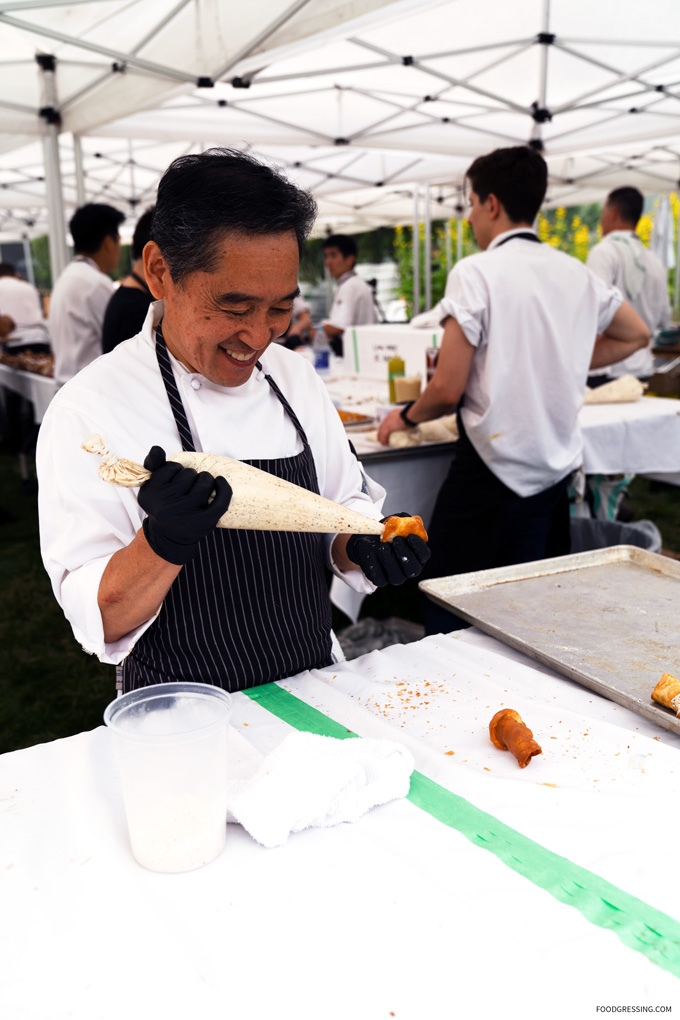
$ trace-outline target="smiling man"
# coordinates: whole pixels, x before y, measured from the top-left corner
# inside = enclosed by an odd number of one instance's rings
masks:
[[[142,331],[85,369],[58,393],[43,422],[37,452],[42,553],[56,595],[83,648],[118,666],[123,690],[174,680],[209,682],[234,691],[333,662],[330,603],[324,568],[329,567],[359,592],[417,575],[429,553],[425,544],[410,536],[406,547],[390,549],[354,548],[343,535],[216,529],[233,495],[226,480],[183,468],[165,458],[181,449],[203,451],[238,459],[378,519],[384,491],[371,498],[324,385],[304,359],[273,342],[287,329],[298,287],[299,256],[317,210],[313,199],[266,165],[242,153],[219,149],[175,160],[160,181],[151,239],[144,249],[144,274],[154,298]],[[152,476],[138,491],[107,485],[98,478],[96,464],[79,446],[91,433],[99,433],[116,454],[144,463]]]

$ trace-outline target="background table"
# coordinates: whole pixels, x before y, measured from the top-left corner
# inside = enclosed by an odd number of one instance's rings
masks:
[[[34,373],[12,368],[7,365],[0,364],[0,386],[18,393],[34,404],[35,422],[41,422],[52,398],[57,390],[57,385],[54,379]]]
[[[294,834],[282,848],[266,851],[233,825],[222,857],[199,871],[176,876],[147,873],[131,860],[110,736],[103,728],[0,757],[1,1011],[13,1020],[119,1020],[119,1016],[251,1020],[294,1017],[298,1020],[437,1020],[451,1017],[570,1020],[595,1015],[597,1005],[680,1006],[680,951],[666,937],[678,935],[680,892],[674,870],[680,776],[680,738],[536,665],[475,630],[388,649],[259,689],[260,702],[236,694],[230,755],[233,775],[246,775],[291,729],[292,722],[271,714],[270,687],[305,725],[316,726],[324,714],[358,735],[398,739],[413,751],[422,789],[437,795],[450,813],[443,822],[409,798],[375,809],[353,824]],[[531,727],[545,752],[524,769],[488,741],[488,721],[499,707],[514,707]],[[598,923],[613,920],[640,953]],[[661,966],[649,959],[645,943],[662,943]],[[517,873],[528,862],[529,878]]]
[[[584,406],[578,416],[584,443],[583,463],[587,474],[639,474],[673,482],[680,469],[680,400],[645,397],[636,402]],[[416,447],[391,449],[368,439],[365,432],[348,431],[348,435],[368,473],[387,490],[386,513],[407,509],[422,516],[427,526],[437,493],[445,476],[455,449],[455,444],[429,444]],[[349,377],[328,381],[329,392],[338,406],[373,415],[387,398],[387,387],[372,380],[356,379]]]

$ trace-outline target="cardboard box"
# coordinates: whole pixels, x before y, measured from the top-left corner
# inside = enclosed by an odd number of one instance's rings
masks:
[[[650,378],[646,395],[655,395],[663,397],[680,397],[680,368],[666,373],[654,373]]]
[[[426,349],[440,346],[443,330],[439,327],[432,329],[415,329],[406,324],[389,323],[351,327],[345,330],[343,340],[343,359],[342,370],[349,375],[357,375],[385,382],[388,375],[387,362],[397,353],[405,361],[405,376],[410,377],[420,376],[424,388],[427,378]]]

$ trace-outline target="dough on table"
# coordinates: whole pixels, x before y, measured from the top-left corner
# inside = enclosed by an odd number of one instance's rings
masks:
[[[635,402],[642,397],[647,387],[633,375],[627,374],[593,389],[586,387],[584,402],[586,404],[604,403]]]

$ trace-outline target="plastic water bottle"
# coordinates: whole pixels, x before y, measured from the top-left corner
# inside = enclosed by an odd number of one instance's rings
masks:
[[[330,374],[330,366],[331,348],[326,335],[322,328],[317,328],[313,342],[314,364],[315,371],[324,378]]]

